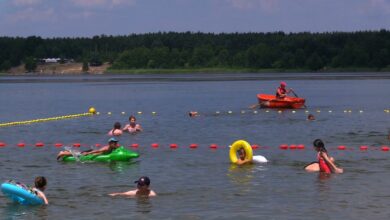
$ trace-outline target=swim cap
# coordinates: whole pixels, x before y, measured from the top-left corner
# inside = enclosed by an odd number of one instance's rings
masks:
[[[286,86],[287,84],[286,83],[282,81],[280,84],[282,86]]]
[[[108,140],[109,144],[111,142],[117,142],[119,141],[115,138],[113,137]]]
[[[137,181],[133,182],[136,183],[140,186],[144,186],[145,185],[149,186],[150,184],[150,180],[147,176],[144,176],[140,177]]]

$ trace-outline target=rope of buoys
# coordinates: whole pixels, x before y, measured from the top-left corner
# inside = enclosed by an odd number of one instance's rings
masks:
[[[20,148],[31,146],[40,148],[51,145],[58,148],[65,146],[71,146],[75,148],[85,147],[90,146],[101,147],[102,145],[98,143],[92,145],[84,144],[77,142],[69,144],[65,144],[58,142],[49,144],[39,141],[33,144],[27,144],[23,141],[16,143],[15,145]],[[330,150],[351,151],[359,150],[363,152],[368,150],[381,151],[386,151],[384,152],[390,151],[390,147],[385,145],[381,146],[372,146],[362,145],[356,148],[348,147],[344,145],[340,145],[340,146],[329,148]],[[306,149],[304,144],[283,144],[279,145],[279,150],[291,150],[293,151],[298,150],[302,150]],[[259,146],[258,144],[251,145],[252,150],[256,150],[263,149],[261,150],[274,149],[271,147],[263,146]],[[209,145],[208,144],[208,148],[213,150],[218,149],[227,148],[222,145],[218,145],[213,143]],[[187,148],[191,149],[195,149],[202,148],[197,143],[192,143],[188,145],[187,144]],[[150,144],[151,148],[156,149],[160,148],[160,144],[155,142]],[[179,145],[175,143],[172,143],[167,146],[171,149],[178,149]],[[135,149],[140,148],[140,144],[136,143],[133,143],[130,145],[127,146]],[[9,144],[0,141],[0,148],[6,148]]]
[[[45,122],[59,120],[74,118],[78,117],[89,116],[96,114],[96,112],[95,108],[91,107],[87,113],[76,114],[60,116],[53,117],[47,118],[36,119],[32,120],[21,121],[2,123],[0,123],[0,127],[14,126],[19,125],[23,125],[35,123]]]

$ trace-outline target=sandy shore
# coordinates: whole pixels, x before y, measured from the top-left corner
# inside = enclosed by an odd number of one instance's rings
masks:
[[[82,63],[68,63],[62,64],[56,63],[54,64],[43,64],[38,65],[36,69],[36,73],[44,75],[76,75],[88,73],[89,74],[103,74],[111,65],[107,63],[106,63],[101,66],[93,67],[95,66],[90,66],[88,71],[86,72],[82,71]],[[21,66],[15,67],[10,69],[7,73],[13,75],[21,75],[26,74],[26,70],[23,65],[19,65]]]

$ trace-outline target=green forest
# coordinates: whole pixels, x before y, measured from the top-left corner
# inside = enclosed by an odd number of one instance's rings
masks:
[[[180,69],[211,68],[255,69],[304,70],[316,71],[331,69],[354,68],[367,68],[379,71],[390,66],[390,31],[384,30],[377,31],[314,33],[286,33],[282,32],[264,33],[219,33],[221,34],[188,32],[179,33],[175,32],[165,32],[127,35],[128,36],[111,36],[103,35],[90,38],[43,38],[35,36],[25,37],[0,37],[0,70],[5,71],[15,66],[27,64],[34,68],[39,59],[50,58],[72,59],[78,62],[87,62],[91,65],[100,65],[106,62],[112,64],[111,70],[142,69]]]

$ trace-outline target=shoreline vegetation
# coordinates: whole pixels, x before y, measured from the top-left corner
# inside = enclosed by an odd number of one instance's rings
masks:
[[[135,34],[124,36],[111,36],[103,35],[90,38],[44,38],[33,36],[24,38],[18,37],[0,37],[0,73],[7,73],[11,75],[35,74],[40,75],[102,74],[180,73],[253,73],[310,72],[385,72],[390,70],[390,31],[382,29],[377,31],[316,33],[303,32],[295,33],[274,32],[270,33],[230,33],[166,32]]]
[[[245,68],[214,67],[202,68],[176,68],[172,69],[152,68],[126,69],[115,69],[111,67],[111,65],[106,63],[98,67],[90,67],[88,71],[82,71],[82,63],[73,63],[71,64],[61,64],[39,65],[37,67],[37,71],[33,72],[28,72],[22,65],[5,72],[0,71],[0,75],[5,76],[15,76],[38,75],[52,76],[69,75],[110,75],[115,74],[120,75],[143,74],[194,74],[198,73],[202,74],[209,73],[229,73],[233,74],[246,73],[298,73],[322,73],[325,75],[328,73],[342,73],[346,72],[351,73],[373,72],[382,73],[390,73],[390,68],[384,68],[380,69],[374,68],[331,68],[314,71],[306,69],[279,69],[265,68],[261,69]]]

